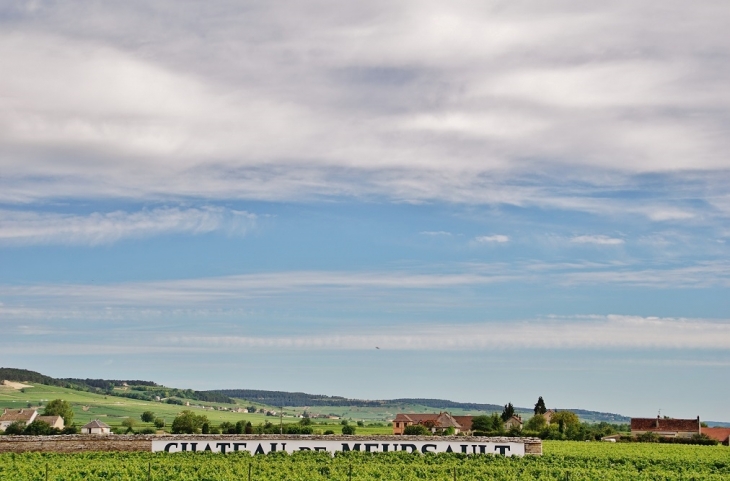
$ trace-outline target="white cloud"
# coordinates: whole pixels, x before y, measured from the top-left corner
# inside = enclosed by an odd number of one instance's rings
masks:
[[[0,210],[0,243],[45,244],[81,244],[94,245],[110,243],[126,238],[137,238],[163,234],[178,233],[201,234],[220,230],[231,233],[242,234],[253,226],[256,216],[247,212],[231,210],[217,207],[205,207],[201,208],[159,208],[134,212],[116,211],[103,213],[97,212],[86,215]]]
[[[498,235],[479,236],[475,238],[476,242],[483,243],[505,243],[509,242],[510,238],[505,235],[496,234]]]
[[[32,305],[40,309],[49,309],[47,315],[54,316],[53,310],[61,310],[61,317],[74,317],[82,314],[63,310],[74,309],[81,311],[112,307],[140,309],[157,309],[232,308],[244,306],[253,299],[295,299],[303,293],[308,300],[320,297],[330,303],[347,299],[360,300],[374,296],[383,303],[403,300],[403,293],[410,291],[420,305],[439,299],[453,299],[455,294],[470,291],[469,287],[521,283],[548,283],[556,285],[620,285],[659,288],[698,288],[730,286],[730,265],[726,262],[703,262],[687,266],[651,268],[619,263],[515,263],[456,265],[451,273],[417,273],[406,271],[292,271],[159,281],[146,281],[104,284],[56,284],[0,285],[0,297],[6,305],[1,310],[8,316],[22,306]],[[44,313],[40,311],[31,314],[34,318],[42,317]],[[22,309],[16,317],[31,316]]]
[[[601,349],[681,349],[730,350],[730,320],[646,317],[618,315],[591,315],[566,317],[554,316],[547,319],[538,319],[462,324],[438,323],[379,328],[377,333],[350,328],[330,329],[320,332],[287,336],[237,335],[212,335],[207,332],[178,327],[174,333],[158,332],[145,328],[143,336],[139,336],[138,328],[128,326],[105,336],[112,336],[117,343],[107,344],[93,334],[85,333],[86,341],[80,341],[76,332],[57,328],[51,329],[41,326],[33,326],[30,333],[21,328],[22,335],[44,335],[52,332],[55,337],[73,335],[76,341],[65,343],[35,341],[35,346],[25,343],[8,345],[8,353],[40,352],[58,354],[76,354],[80,349],[91,354],[106,353],[104,346],[110,346],[109,352],[225,352],[242,349],[361,350],[374,350],[376,346],[385,351],[450,351],[479,350],[562,349],[584,350]],[[96,346],[87,352],[84,346]],[[133,338],[138,342],[125,342]]]
[[[448,237],[452,236],[452,233],[445,231],[423,231],[418,234],[422,235],[438,237],[439,236],[444,236]]]
[[[190,345],[223,348],[328,349],[345,350],[356,349],[371,350],[376,346],[389,350],[470,350],[493,349],[612,349],[620,348],[637,349],[655,348],[670,349],[730,349],[730,321],[675,318],[663,318],[611,315],[607,316],[588,316],[581,318],[555,318],[548,320],[538,320],[475,324],[423,325],[404,328],[381,329],[382,333],[350,332],[312,336],[280,337],[219,336],[172,336],[169,343],[173,345]]]
[[[725,37],[728,12],[709,0],[657,10],[652,4],[623,1],[589,5],[579,2],[492,5],[481,2],[388,2],[377,0],[364,5],[305,2],[285,8],[273,2],[247,6],[216,0],[204,11],[185,2],[156,2],[154,9],[139,2],[107,3],[93,10],[81,1],[45,5],[35,14],[19,8],[0,40],[0,68],[13,74],[0,77],[0,200],[15,202],[58,197],[121,197],[137,199],[184,196],[211,198],[302,199],[320,196],[378,196],[398,201],[444,200],[455,202],[551,206],[562,201],[567,208],[601,210],[590,202],[607,204],[612,213],[624,206],[597,196],[611,178],[633,188],[636,173],[659,172],[681,181],[687,171],[698,171],[695,193],[701,200],[717,171],[727,172],[729,143],[723,107],[730,106],[726,86],[730,77],[723,60],[730,55]],[[671,192],[643,215],[658,221],[690,219],[697,211],[674,205]],[[578,181],[588,180],[582,200],[548,191],[552,179],[563,176]],[[534,172],[547,174],[535,183],[521,181]],[[81,15],[89,21],[74,22]]]
[[[603,235],[582,235],[571,238],[571,243],[584,244],[607,245],[620,245],[626,242],[622,239],[618,238],[614,238]]]

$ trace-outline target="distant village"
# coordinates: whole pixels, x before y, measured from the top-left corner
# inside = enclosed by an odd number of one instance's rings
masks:
[[[657,418],[631,418],[630,425],[631,436],[640,440],[644,438],[649,441],[651,437],[664,438],[691,439],[700,436],[715,440],[724,445],[730,445],[730,428],[708,427],[704,426],[699,417],[692,419]],[[446,412],[428,414],[418,413],[398,413],[392,421],[392,435],[424,434],[428,433],[436,435],[476,435],[479,430],[475,423],[475,418],[487,416],[456,416]],[[36,422],[43,422],[59,432],[65,428],[62,416],[45,416],[38,413],[37,409],[31,408],[10,409],[4,408],[0,417],[0,432],[5,432],[8,427],[14,424],[27,425]],[[98,420],[93,420],[79,428],[80,434],[103,435],[111,434],[111,427]],[[523,422],[521,416],[514,414],[503,421],[502,430],[515,434],[523,429]],[[552,423],[557,413],[553,409],[536,415],[542,417],[548,426]],[[622,440],[621,433],[602,437],[602,441],[615,442]],[[276,412],[257,408],[258,412],[275,417]],[[248,413],[247,408],[233,408],[233,412]],[[324,417],[337,419],[337,416],[322,416]]]

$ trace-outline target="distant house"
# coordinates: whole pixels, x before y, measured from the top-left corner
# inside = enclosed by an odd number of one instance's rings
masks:
[[[460,426],[460,428],[458,432],[466,434],[472,432],[472,421],[474,416],[452,416]]]
[[[51,428],[62,430],[65,428],[64,419],[60,416],[37,416],[36,420],[45,422],[51,426]]]
[[[103,423],[98,420],[92,420],[92,421],[81,427],[81,434],[96,434],[98,435],[111,434],[111,427]]]
[[[726,446],[730,446],[730,428],[714,427],[701,427],[701,434],[706,435],[709,437],[718,441],[722,444]]]
[[[655,418],[631,418],[630,426],[632,435],[637,436],[648,432],[652,432],[661,437],[670,437],[689,438],[695,435],[701,434],[701,425],[699,416],[695,419],[681,419],[661,418],[658,416]]]
[[[551,422],[552,417],[555,413],[556,412],[552,409],[550,409],[541,415],[545,418],[546,423],[549,425]]]
[[[421,425],[425,426],[434,433],[443,432],[453,427],[455,434],[467,431],[471,429],[471,416],[459,416],[461,423],[453,416],[446,412],[441,413],[423,414],[397,414],[393,422],[393,435],[403,435],[406,427],[413,425]],[[468,424],[468,428],[463,427]]]
[[[4,408],[1,416],[0,414],[0,431],[4,432],[8,426],[16,422],[21,422],[26,425],[32,423],[38,416],[37,410],[33,409],[12,409]]]
[[[520,430],[522,429],[522,427],[523,423],[521,418],[517,415],[513,415],[511,418],[504,422],[504,429],[507,431],[511,430],[512,428],[516,428]]]

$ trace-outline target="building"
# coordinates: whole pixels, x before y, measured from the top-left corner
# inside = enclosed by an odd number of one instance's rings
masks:
[[[103,423],[98,420],[93,420],[81,428],[81,434],[95,434],[102,435],[111,433],[110,427],[104,423]]]
[[[658,416],[655,418],[631,418],[630,426],[632,435],[637,436],[648,432],[652,432],[661,437],[668,437],[691,438],[692,436],[701,434],[701,427],[699,415],[696,419],[679,419],[661,418]]]
[[[453,416],[446,412],[422,414],[397,414],[393,422],[393,435],[403,435],[406,427],[413,425],[422,425],[427,427],[433,433],[443,432],[453,427],[454,434],[467,431],[471,429],[471,420],[472,416],[459,416],[460,422]]]
[[[26,425],[32,423],[38,416],[37,410],[33,409],[12,409],[4,408],[1,416],[0,414],[0,431],[4,432],[8,426],[16,422],[21,422]]]
[[[45,422],[51,426],[51,427],[59,430],[63,430],[65,426],[64,419],[60,416],[37,416],[36,420]]]
[[[552,417],[555,413],[556,412],[552,409],[549,409],[544,413],[542,415],[545,419],[546,423],[549,425],[551,422]]]
[[[714,427],[701,427],[701,434],[705,435],[720,442],[722,444],[726,446],[730,446],[730,428]]]
[[[521,418],[517,415],[513,415],[511,418],[506,421],[505,420],[504,427],[505,431],[508,431],[514,428],[521,430],[522,428],[523,423]]]

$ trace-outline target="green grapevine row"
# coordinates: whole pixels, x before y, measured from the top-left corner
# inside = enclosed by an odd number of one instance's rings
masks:
[[[206,453],[92,453],[67,454],[33,453],[0,455],[0,481],[73,481],[77,480],[152,481],[247,481],[250,475],[251,481],[362,481],[366,480],[397,481],[431,480],[435,481],[528,480],[602,480],[730,480],[730,449],[723,446],[694,446],[629,443],[623,444],[567,442],[545,442],[543,456],[507,457],[486,455],[468,456],[456,454],[417,455],[405,453],[339,453],[333,457],[323,452],[279,453],[255,457],[244,452],[225,455]]]

